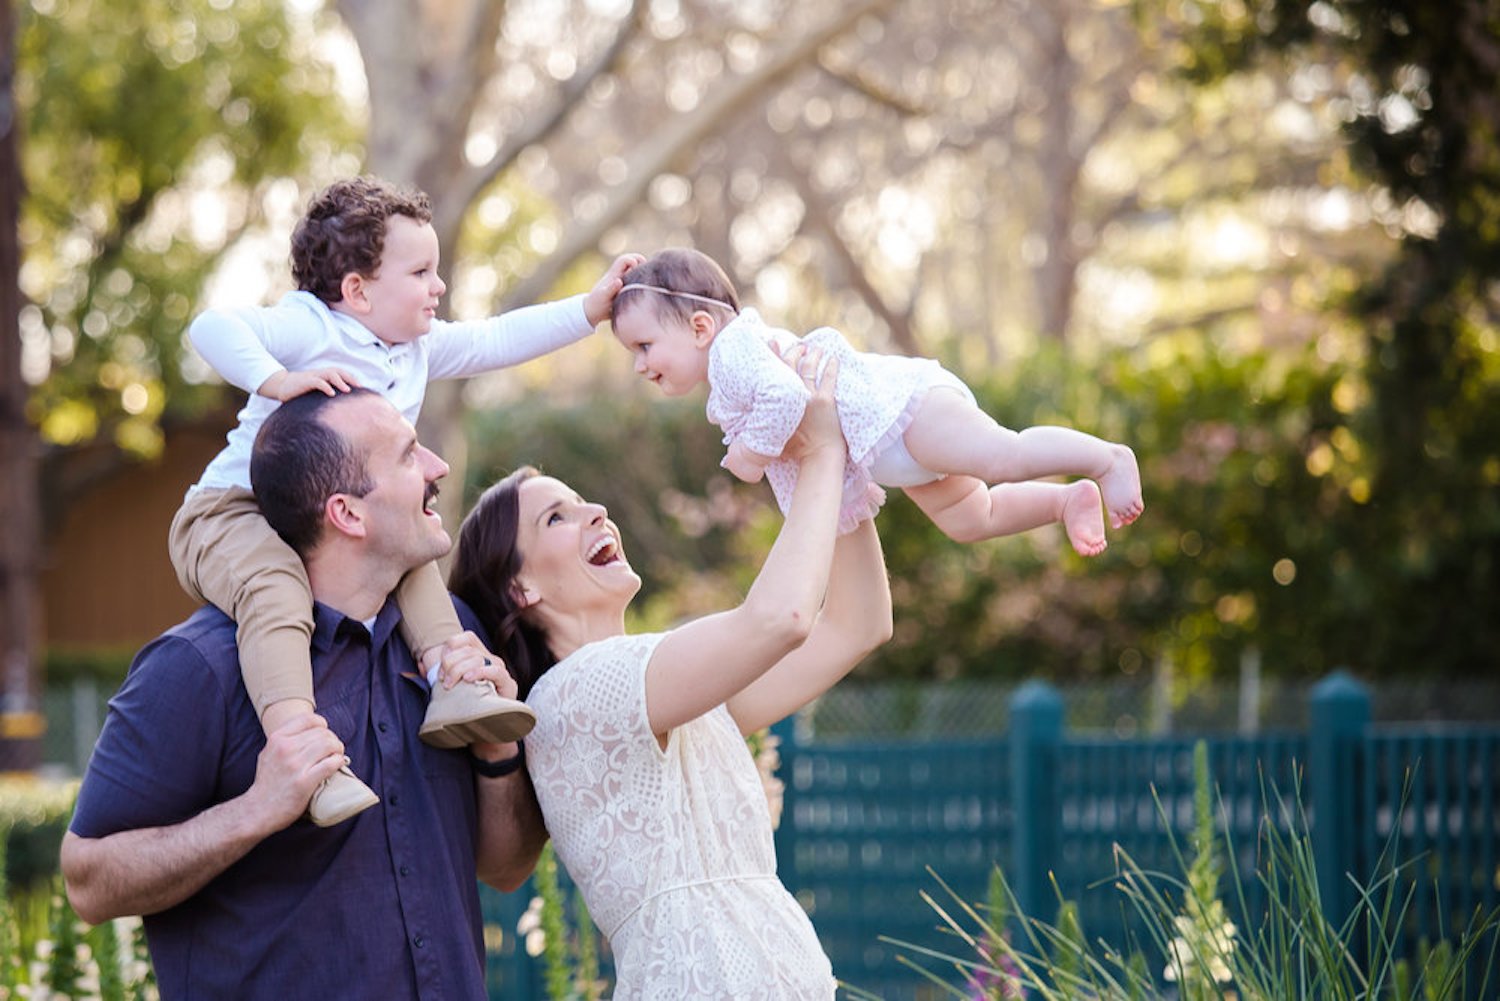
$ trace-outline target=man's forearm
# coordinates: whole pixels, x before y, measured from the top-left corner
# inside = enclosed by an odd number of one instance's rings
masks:
[[[532,872],[548,837],[537,800],[526,770],[522,767],[512,775],[496,778],[476,777],[479,814],[479,835],[476,860],[479,879],[507,893],[520,886]]]
[[[70,831],[64,837],[60,861],[70,902],[83,920],[95,924],[115,917],[156,913],[188,899],[267,836],[266,822],[238,800],[230,800],[178,825],[126,831],[100,838],[83,838]]]

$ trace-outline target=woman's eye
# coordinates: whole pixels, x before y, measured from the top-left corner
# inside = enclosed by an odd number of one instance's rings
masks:
[[[562,521],[564,519],[559,512],[552,512],[549,516],[546,522],[547,525],[551,525]]]

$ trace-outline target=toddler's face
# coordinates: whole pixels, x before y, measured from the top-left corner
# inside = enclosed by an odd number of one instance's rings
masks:
[[[388,220],[381,261],[376,275],[364,283],[371,308],[361,321],[387,344],[408,343],[428,333],[442,295],[446,290],[445,284],[438,275],[439,241],[432,226],[401,215],[393,215]]]
[[[616,338],[633,355],[635,372],[656,385],[668,396],[682,396],[707,381],[708,341],[696,336],[692,326],[674,315],[660,317],[649,304],[630,305],[618,314],[613,325]]]

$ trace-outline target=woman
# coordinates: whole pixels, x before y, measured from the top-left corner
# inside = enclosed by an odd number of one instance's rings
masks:
[[[742,604],[661,634],[626,635],[623,614],[640,586],[603,507],[585,502],[560,482],[524,468],[487,490],[461,529],[450,587],[480,615],[540,720],[526,742],[527,763],[555,848],[615,951],[618,1001],[637,999],[831,999],[837,985],[808,918],[776,877],[769,808],[743,736],[785,717],[827,689],[891,634],[891,605],[882,552],[871,522],[835,540],[845,454],[831,395],[837,367],[830,365],[788,450],[803,466],[783,528]]]

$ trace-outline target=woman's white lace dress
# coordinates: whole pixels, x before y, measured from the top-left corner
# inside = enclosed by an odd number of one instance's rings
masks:
[[[581,889],[592,917],[612,943],[617,977],[615,1001],[717,999],[741,1001],[833,998],[837,984],[808,917],[776,877],[771,822],[759,774],[736,724],[724,705],[672,731],[664,750],[650,730],[646,708],[644,672],[661,634],[616,637],[586,646],[556,665],[537,682],[528,699],[539,721],[526,740],[527,765],[559,859]]]

